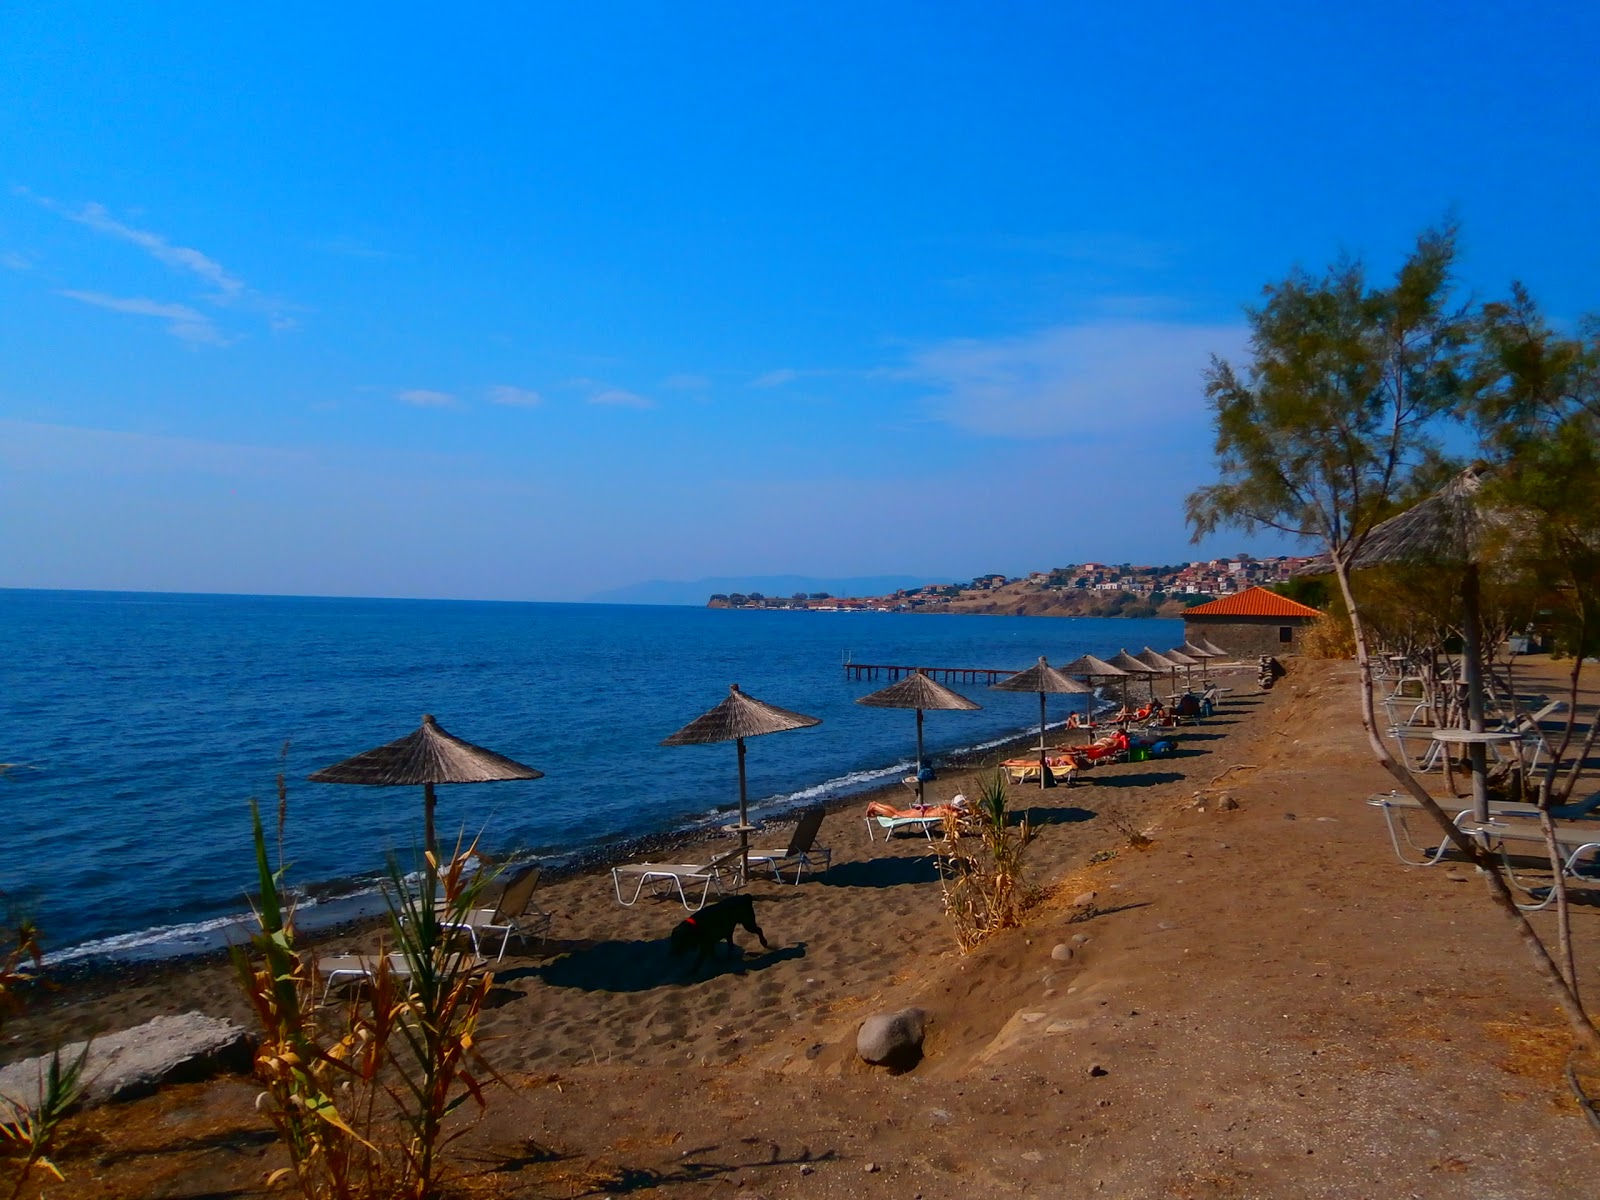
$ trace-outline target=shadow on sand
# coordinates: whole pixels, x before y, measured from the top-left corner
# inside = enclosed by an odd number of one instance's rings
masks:
[[[665,986],[686,986],[724,974],[741,975],[766,969],[781,962],[806,956],[804,941],[747,955],[723,942],[699,965],[692,955],[672,956],[667,940],[616,940],[554,942],[549,951],[556,956],[546,963],[497,975],[503,983],[536,977],[548,986],[595,992],[629,993],[646,991]]]

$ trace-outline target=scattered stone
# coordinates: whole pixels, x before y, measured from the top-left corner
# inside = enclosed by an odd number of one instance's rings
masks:
[[[1080,894],[1072,902],[1074,907],[1087,907],[1092,906],[1096,898],[1097,892],[1091,890]]]
[[[1098,1064],[1094,1064],[1090,1069],[1089,1074],[1092,1077],[1103,1077],[1109,1074],[1108,1070]]]
[[[1284,819],[1288,821],[1293,821],[1297,819],[1296,815],[1291,812],[1286,812],[1284,815]]]
[[[1089,935],[1081,933],[1074,933],[1068,940],[1071,945],[1076,946],[1081,946],[1087,943],[1090,939]]]
[[[1074,948],[1068,944],[1063,943],[1055,945],[1051,952],[1051,958],[1058,961],[1070,961],[1074,955]]]
[[[877,1014],[864,1021],[858,1030],[857,1053],[865,1062],[906,1070],[920,1061],[926,1020],[924,1010],[913,1007],[893,1013]]]
[[[1031,1163],[1041,1163],[1043,1160],[1043,1154],[1035,1150],[1023,1152],[1021,1158]]]
[[[89,1047],[83,1072],[85,1105],[133,1100],[153,1093],[166,1083],[203,1081],[223,1071],[246,1072],[251,1069],[256,1038],[235,1023],[196,1012],[157,1017],[141,1025],[88,1042],[75,1043],[61,1047],[62,1063],[70,1064]],[[39,1081],[50,1066],[49,1055],[16,1062],[0,1071],[0,1094],[27,1108],[38,1099]]]
[[[809,1060],[814,1060],[821,1054],[824,1048],[823,1043],[813,1043],[806,1051],[805,1057]]]
[[[813,1173],[814,1169],[810,1164],[803,1164],[800,1168],[800,1174],[803,1176],[807,1176]]]
[[[880,1168],[875,1162],[869,1162],[865,1164],[864,1169],[865,1173],[877,1173]]]
[[[1020,1014],[1020,1019],[1025,1023],[1035,1023],[1046,1016],[1045,1012],[1035,1011],[1025,1012]]]
[[[1238,810],[1240,806],[1237,800],[1230,794],[1224,794],[1218,798],[1216,805],[1217,811],[1233,811]]]

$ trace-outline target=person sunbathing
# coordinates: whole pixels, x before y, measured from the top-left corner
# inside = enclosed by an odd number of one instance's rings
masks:
[[[912,805],[901,810],[884,801],[872,801],[867,805],[866,812],[867,817],[878,817],[894,819],[908,819],[960,817],[966,814],[966,801],[964,796],[958,795],[949,802],[921,805]]]

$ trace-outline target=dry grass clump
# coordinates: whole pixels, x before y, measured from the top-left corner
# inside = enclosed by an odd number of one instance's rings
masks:
[[[20,1105],[0,1096],[0,1185],[9,1181],[13,1200],[37,1174],[46,1174],[63,1183],[63,1175],[51,1158],[67,1116],[76,1108],[86,1086],[83,1074],[88,1052],[88,1044],[72,1061],[63,1061],[59,1048],[52,1053],[32,1105]],[[22,1011],[22,992],[32,984],[25,965],[42,966],[42,953],[35,927],[27,918],[12,919],[8,912],[8,930],[0,946],[0,1030],[8,1017]]]
[[[968,953],[992,932],[1020,925],[1023,913],[1039,899],[1041,892],[1026,879],[1022,862],[1035,833],[1025,814],[1015,828],[1010,824],[1004,772],[996,772],[979,780],[973,813],[963,820],[952,816],[946,819],[946,851],[941,860],[941,880],[946,914],[961,952]]]
[[[1310,659],[1348,660],[1354,658],[1356,651],[1353,629],[1348,619],[1325,614],[1304,630],[1300,645],[1300,653]]]
[[[292,1181],[308,1200],[430,1200],[440,1194],[445,1172],[444,1148],[465,1130],[445,1131],[447,1117],[469,1100],[485,1104],[479,1074],[492,1074],[475,1051],[473,1035],[492,980],[450,936],[450,928],[478,906],[481,881],[464,879],[465,854],[460,854],[442,871],[430,851],[419,883],[407,880],[392,863],[387,893],[396,958],[404,962],[404,973],[391,965],[391,953],[378,952],[371,981],[337,1011],[318,1008],[320,979],[313,963],[297,952],[292,905],[286,904],[282,869],[270,869],[259,811],[252,801],[253,828],[261,890],[258,932],[235,959],[239,979],[264,1034],[256,1059],[256,1074],[266,1088],[257,1104],[278,1131],[292,1163],[268,1182]],[[285,807],[280,779],[280,834]]]

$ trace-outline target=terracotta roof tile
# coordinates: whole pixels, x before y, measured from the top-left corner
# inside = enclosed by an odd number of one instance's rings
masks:
[[[1322,615],[1318,610],[1287,598],[1257,585],[1235,595],[1223,597],[1188,609],[1182,616],[1222,617],[1227,616],[1294,618],[1318,617]]]

